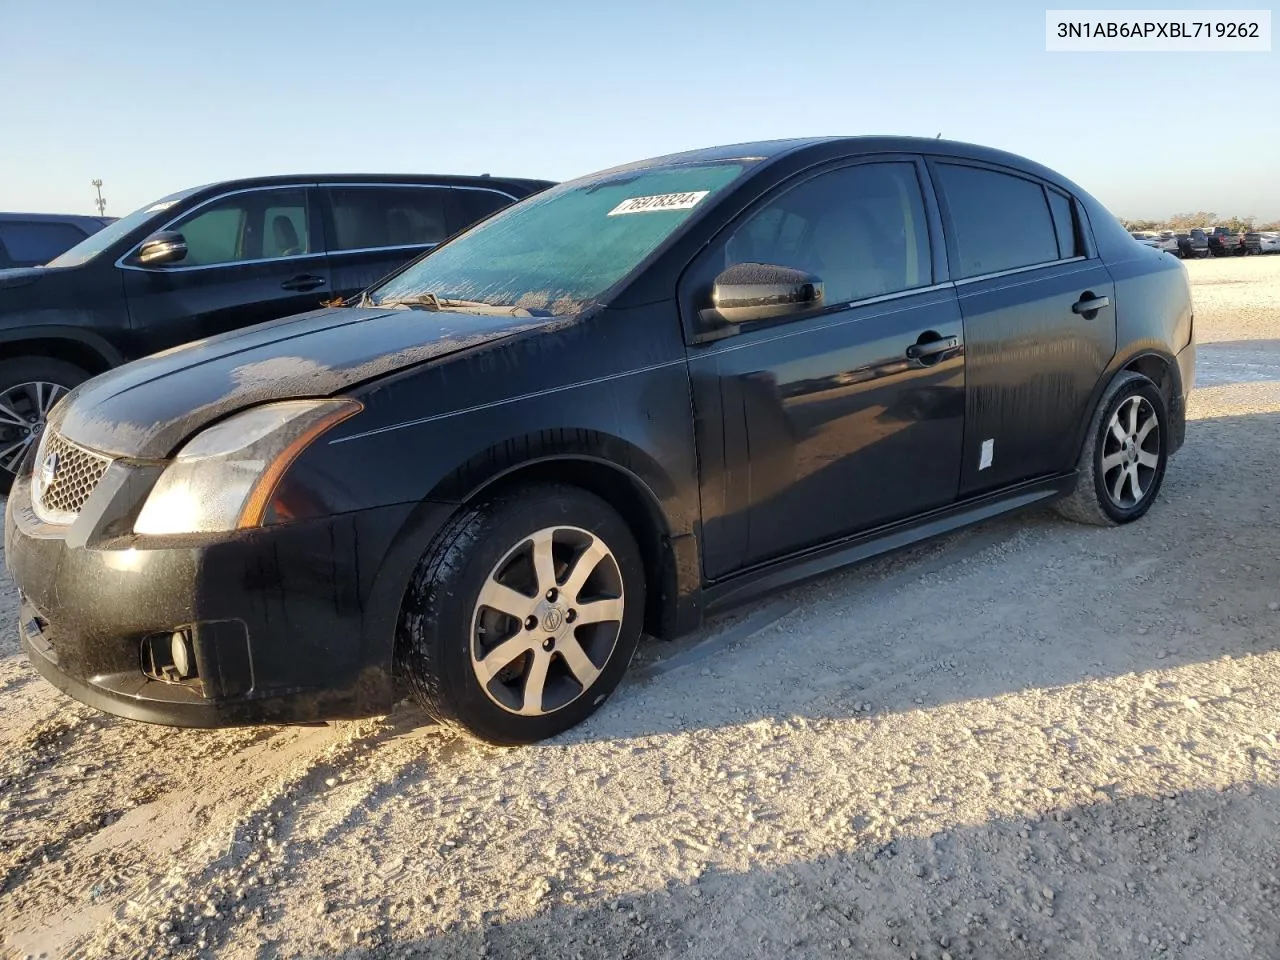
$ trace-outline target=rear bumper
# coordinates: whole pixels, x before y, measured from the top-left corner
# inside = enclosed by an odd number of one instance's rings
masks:
[[[6,563],[20,591],[20,635],[32,664],[55,686],[93,707],[132,719],[182,726],[215,727],[262,723],[292,723],[360,717],[388,711],[398,695],[392,673],[395,623],[416,552],[397,547],[414,505],[390,507],[181,543],[136,538],[76,546],[74,529],[41,525],[29,511],[29,484],[22,478],[14,486],[5,516]],[[186,635],[196,667],[195,676],[159,678],[149,650],[168,651],[168,639],[175,631]],[[450,508],[426,504],[426,534],[433,532]]]
[[[1171,424],[1171,442],[1169,453],[1174,454],[1185,443],[1187,404],[1188,398],[1195,384],[1196,342],[1193,336],[1190,341],[1176,357],[1179,375],[1180,390],[1176,396],[1170,398],[1169,413]]]

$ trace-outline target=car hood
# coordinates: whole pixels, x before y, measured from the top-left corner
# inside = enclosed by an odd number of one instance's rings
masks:
[[[30,267],[24,268],[12,268],[0,269],[0,290],[26,286],[39,280],[48,273],[45,267]]]
[[[52,411],[49,427],[79,445],[118,457],[156,460],[170,456],[194,430],[247,406],[275,400],[332,395],[379,376],[540,327],[565,323],[564,318],[496,316],[404,309],[334,308],[298,315],[188,344],[119,367],[78,386]]]

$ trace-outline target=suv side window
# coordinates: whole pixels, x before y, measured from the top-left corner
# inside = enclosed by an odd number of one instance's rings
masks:
[[[310,252],[308,215],[305,188],[292,188],[279,190],[249,191],[228,196],[201,207],[169,228],[183,234],[189,253],[177,266],[202,266],[294,256]]]
[[[932,277],[926,216],[915,164],[898,161],[855,165],[820,174],[779,195],[740,224],[726,241],[724,267],[747,262],[767,263],[801,269],[816,275],[825,282],[824,300],[830,306],[930,285]]]
[[[951,265],[956,279],[970,277],[1055,261],[1060,258],[1058,236],[1043,187],[1036,181],[987,169],[940,162],[936,167],[936,182],[949,214],[952,246],[957,261]]]
[[[456,229],[460,230],[472,225],[514,202],[510,197],[487,189],[473,189],[459,188],[454,191],[459,219]]]
[[[333,226],[330,251],[357,250],[440,243],[449,235],[446,213],[447,190],[437,187],[370,186],[366,187],[339,187],[326,190]]]
[[[9,221],[0,224],[0,243],[15,266],[32,266],[43,265],[85,239],[87,234],[76,226],[64,223],[25,221]]]

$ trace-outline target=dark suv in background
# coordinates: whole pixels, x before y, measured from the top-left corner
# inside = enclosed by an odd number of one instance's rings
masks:
[[[71,388],[95,374],[141,356],[245,326],[310,310],[351,296],[466,227],[551,184],[546,181],[489,177],[358,175],[310,175],[228,181],[177,192],[108,225],[39,268],[0,270],[0,493],[7,491],[27,449],[37,440],[51,406]]]
[[[113,222],[116,218],[72,215],[17,213],[0,213],[0,269],[43,265]]]

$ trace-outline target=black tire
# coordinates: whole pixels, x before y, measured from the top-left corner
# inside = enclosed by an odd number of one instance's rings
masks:
[[[515,490],[466,508],[446,525],[418,563],[402,604],[397,633],[397,664],[421,706],[437,721],[460,728],[475,737],[498,745],[531,744],[560,733],[588,718],[616,688],[634,656],[643,626],[646,585],[642,556],[626,523],[605,501],[579,488],[547,483]],[[608,569],[619,577],[623,608],[615,642],[601,655],[600,672],[591,684],[583,685],[570,673],[563,653],[547,654],[563,688],[567,678],[582,690],[568,703],[536,716],[521,716],[499,704],[478,678],[472,654],[484,652],[475,625],[481,621],[480,594],[498,565],[540,531],[550,528],[579,528],[601,541],[617,564]],[[531,670],[538,651],[530,650],[520,670]],[[521,634],[518,626],[507,640]],[[567,628],[573,636],[582,628]],[[519,622],[508,618],[508,628]]]
[[[57,385],[64,393],[87,380],[92,374],[72,364],[58,359],[38,356],[29,356],[0,361],[0,401],[8,395],[23,384],[39,383]],[[9,449],[13,444],[23,442],[29,437],[33,447],[39,438],[33,434],[22,434],[16,424],[10,423],[7,415],[0,411],[0,454]],[[9,493],[17,470],[22,462],[10,463],[7,458],[0,461],[0,496]],[[7,408],[25,418],[33,413],[20,399],[6,404]],[[28,396],[25,402],[33,404],[34,398]],[[43,429],[43,417],[38,425]]]
[[[1146,513],[1158,495],[1168,461],[1169,418],[1164,398],[1154,383],[1143,375],[1127,371],[1116,378],[1102,396],[1091,420],[1077,467],[1077,486],[1071,494],[1057,502],[1054,507],[1060,515],[1077,522],[1106,526],[1112,526],[1134,521]],[[1117,411],[1135,397],[1145,400],[1157,422],[1158,451],[1145,451],[1156,455],[1156,463],[1150,475],[1144,478],[1143,494],[1131,504],[1118,503],[1104,481],[1103,458],[1115,438],[1109,438],[1111,422]],[[1123,451],[1114,449],[1110,457]]]

